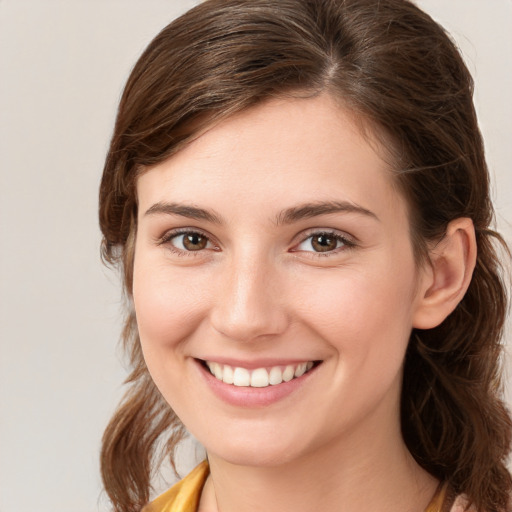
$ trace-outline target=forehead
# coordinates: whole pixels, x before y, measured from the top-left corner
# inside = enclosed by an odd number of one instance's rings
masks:
[[[220,197],[238,199],[261,210],[264,202],[268,208],[287,207],[288,203],[343,200],[355,202],[371,209],[392,208],[403,201],[394,186],[387,152],[369,130],[363,131],[363,124],[327,94],[311,98],[283,98],[271,100],[219,122],[199,133],[191,143],[167,160],[147,170],[138,178],[137,191],[141,210],[158,201],[200,201],[208,203]]]

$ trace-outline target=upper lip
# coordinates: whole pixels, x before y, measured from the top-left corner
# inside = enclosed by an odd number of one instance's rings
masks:
[[[313,362],[320,361],[315,358],[296,358],[290,359],[264,358],[245,360],[222,357],[210,356],[212,357],[206,357],[196,358],[200,361],[205,362],[207,361],[230,366],[234,368],[238,367],[250,370],[260,368],[280,366],[297,365],[301,363]]]

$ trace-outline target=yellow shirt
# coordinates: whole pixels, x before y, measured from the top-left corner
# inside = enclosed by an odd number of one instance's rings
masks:
[[[209,466],[207,461],[203,461],[187,476],[144,508],[143,512],[197,512],[199,501],[204,484],[209,474]],[[462,512],[464,509],[464,500],[460,497],[456,499],[452,506],[446,502],[447,494],[447,485],[438,487],[439,488],[432,500],[425,510],[425,512]]]
[[[204,484],[209,474],[209,466],[207,461],[203,461],[190,473],[187,476],[157,498],[144,508],[142,512],[196,512],[198,507],[199,501]]]

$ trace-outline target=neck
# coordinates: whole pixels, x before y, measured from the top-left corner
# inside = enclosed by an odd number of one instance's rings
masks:
[[[211,475],[205,487],[201,501],[200,512],[251,512],[264,510],[268,512],[309,512],[316,509],[325,512],[359,512],[363,510],[378,510],[382,512],[423,512],[433,495],[438,482],[416,463],[405,446],[401,437],[399,425],[394,425],[391,429],[375,428],[370,432],[365,432],[360,429],[350,435],[345,435],[292,461],[273,467],[259,467],[235,465],[209,453]]]

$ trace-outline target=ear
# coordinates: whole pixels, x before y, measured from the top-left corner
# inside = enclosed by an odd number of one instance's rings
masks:
[[[477,248],[474,228],[472,220],[468,218],[459,218],[449,223],[444,237],[429,250],[430,263],[423,268],[418,290],[417,303],[413,317],[413,327],[421,329],[429,329],[441,324],[444,320],[456,307],[464,296],[469,286],[476,263]]]

